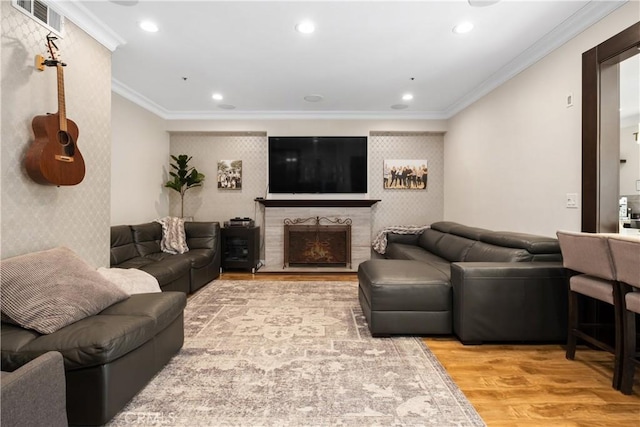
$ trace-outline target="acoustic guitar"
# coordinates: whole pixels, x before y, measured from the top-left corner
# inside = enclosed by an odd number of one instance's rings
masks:
[[[27,152],[25,160],[25,165],[28,175],[37,183],[49,185],[75,185],[80,183],[85,175],[85,163],[76,143],[79,134],[78,125],[66,117],[63,67],[67,65],[63,63],[56,57],[57,47],[53,41],[57,38],[48,34],[47,39],[47,45],[51,58],[43,62],[45,66],[56,66],[57,74],[58,112],[54,114],[40,115],[33,118],[32,123],[35,138]]]

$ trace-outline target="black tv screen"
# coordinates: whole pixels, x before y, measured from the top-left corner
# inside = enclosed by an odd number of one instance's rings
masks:
[[[269,137],[269,164],[268,172],[270,193],[367,193],[367,136],[363,137]]]

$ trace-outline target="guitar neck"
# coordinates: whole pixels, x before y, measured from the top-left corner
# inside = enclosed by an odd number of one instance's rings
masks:
[[[67,130],[66,107],[65,103],[64,80],[64,73],[62,64],[58,63],[56,66],[57,72],[58,101],[59,124],[60,130],[66,132]]]

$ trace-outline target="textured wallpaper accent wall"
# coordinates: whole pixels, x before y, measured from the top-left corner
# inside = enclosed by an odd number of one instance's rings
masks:
[[[171,133],[170,142],[170,153],[174,155],[187,154],[194,158],[188,163],[206,176],[204,186],[189,190],[185,197],[184,216],[193,216],[195,221],[219,221],[220,223],[236,216],[256,218],[255,205],[254,198],[264,197],[267,178],[267,134],[253,134],[249,135],[245,132],[237,133]],[[218,160],[242,160],[242,190],[217,189],[217,164]],[[169,215],[180,216],[180,198],[178,193],[166,188],[170,195]],[[170,158],[166,164],[168,170]]]
[[[45,38],[49,31],[15,9],[10,2],[2,1],[0,5],[2,15],[1,22],[2,47],[1,56],[1,193],[1,234],[0,257],[4,258],[59,246],[66,246],[77,252],[88,262],[97,267],[109,265],[110,154],[111,53],[67,19],[65,26],[65,38],[58,41],[62,60],[68,64],[65,70],[66,115],[79,126],[79,135],[77,145],[85,160],[86,176],[80,185],[65,187],[38,185],[27,176],[22,160],[33,139],[31,121],[34,116],[57,111],[56,68],[37,71],[34,66],[34,55],[46,53]]]
[[[372,238],[376,235],[383,227],[397,225],[427,225],[443,219],[444,213],[444,133],[420,132],[372,132],[369,138],[369,197],[383,200],[373,207]],[[426,190],[415,190],[383,189],[383,162],[387,159],[412,159],[417,160],[424,159],[428,160],[428,185]]]
[[[418,225],[429,224],[443,219],[444,191],[443,173],[444,157],[444,134],[440,132],[374,132],[369,135],[369,198],[383,200],[373,207],[372,236],[385,226],[414,224]],[[171,134],[170,154],[188,154],[193,156],[192,165],[207,176],[204,187],[188,190],[185,201],[185,216],[193,216],[195,220],[210,220],[223,222],[236,216],[255,218],[258,226],[263,216],[253,200],[257,197],[265,197],[267,181],[267,136],[236,133],[175,132]],[[429,177],[428,190],[397,190],[383,189],[383,163],[384,159],[428,159]],[[242,190],[221,190],[216,187],[217,160],[243,160],[243,181]],[[179,195],[172,191],[170,195],[170,215],[180,215]]]

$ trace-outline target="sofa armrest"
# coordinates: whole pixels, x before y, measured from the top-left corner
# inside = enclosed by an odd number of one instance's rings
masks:
[[[390,232],[387,235],[387,245],[394,243],[414,245],[418,245],[418,241],[420,236],[419,234],[402,234]]]
[[[566,271],[560,262],[463,262],[451,264],[451,277],[453,297],[453,328],[460,341],[466,344],[479,343],[486,341],[561,341],[566,339],[568,296],[566,281]]]
[[[40,356],[12,372],[2,372],[1,381],[1,418],[3,426],[67,426],[65,374],[62,355],[58,352],[51,351]]]

